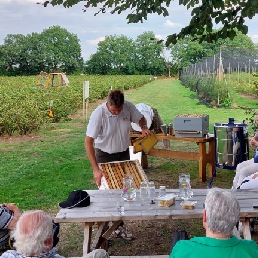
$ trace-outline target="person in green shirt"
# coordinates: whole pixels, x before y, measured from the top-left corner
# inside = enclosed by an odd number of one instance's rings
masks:
[[[207,258],[207,256],[210,258],[229,258],[246,257],[244,258],[258,257],[258,246],[254,241],[250,240],[240,239],[234,236],[233,233],[234,228],[239,220],[240,208],[238,201],[230,191],[217,188],[213,188],[208,191],[205,202],[205,207],[203,213],[203,226],[206,231],[206,237],[194,237],[189,240],[179,240],[173,248],[169,258]]]

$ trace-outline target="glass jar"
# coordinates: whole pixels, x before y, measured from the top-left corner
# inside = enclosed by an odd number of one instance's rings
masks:
[[[129,174],[123,176],[123,191],[122,196],[125,201],[132,201],[136,199],[136,190],[134,186],[134,180],[133,175]]]
[[[180,196],[183,200],[187,200],[191,198],[192,197],[192,193],[190,181],[190,174],[188,173],[180,173],[179,176],[179,198]]]
[[[159,189],[159,196],[162,196],[166,194],[166,186],[160,186]]]
[[[148,182],[149,190],[149,197],[150,201],[151,201],[155,200],[156,196],[155,195],[155,186],[154,181],[150,181]]]

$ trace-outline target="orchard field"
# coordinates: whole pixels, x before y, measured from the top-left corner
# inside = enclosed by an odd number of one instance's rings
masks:
[[[12,135],[17,134],[24,135],[39,130],[42,125],[51,122],[58,122],[68,120],[68,116],[83,106],[83,85],[84,81],[89,81],[89,103],[106,96],[111,88],[116,89],[126,90],[139,87],[148,82],[153,80],[153,77],[148,75],[142,76],[119,76],[115,75],[107,76],[101,76],[73,75],[68,77],[69,81],[69,86],[55,87],[41,87],[37,86],[37,76],[0,77],[0,102],[2,103],[0,107],[0,136],[5,135]],[[53,112],[53,116],[50,115],[50,105]]]

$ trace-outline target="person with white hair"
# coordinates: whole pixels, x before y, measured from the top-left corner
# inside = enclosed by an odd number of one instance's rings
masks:
[[[62,256],[57,253],[57,248],[53,247],[53,233],[54,229],[51,217],[43,211],[39,210],[35,210],[33,211],[28,211],[22,214],[16,225],[15,230],[11,231],[11,235],[14,239],[14,246],[17,250],[9,250],[3,253],[0,257],[3,258],[24,258],[28,257],[41,258],[62,258]],[[97,249],[83,257],[90,258],[108,258],[109,256],[105,250],[101,249]]]
[[[224,190],[216,188],[212,188],[208,192],[205,202],[205,207],[203,213],[203,226],[206,231],[206,237],[194,237],[189,240],[181,240],[176,243],[171,252],[169,258],[188,258],[190,257],[207,258],[207,254],[211,258],[219,257],[221,258],[250,257],[257,258],[258,256],[258,246],[254,241],[250,240],[240,239],[233,235],[234,228],[239,221],[240,209],[239,203],[233,194],[228,190]]]

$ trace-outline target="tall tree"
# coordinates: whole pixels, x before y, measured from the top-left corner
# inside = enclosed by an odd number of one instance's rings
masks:
[[[108,74],[134,74],[135,45],[133,40],[123,35],[116,35],[106,36],[105,40],[98,43],[97,52],[91,56],[89,60],[86,63],[86,68],[87,72],[91,73]]]
[[[54,26],[46,29],[42,32],[40,36],[43,43],[41,51],[42,51],[43,55],[42,57],[46,68],[48,71],[55,72],[59,69],[65,70],[68,74],[69,73],[73,72],[79,69],[82,63],[81,52],[81,48],[78,37],[76,35],[69,32],[65,29],[58,26]]]
[[[184,39],[186,35],[194,37],[198,35],[202,36],[196,38],[201,42],[204,40],[211,42],[220,38],[224,39],[228,37],[232,39],[236,36],[235,28],[242,32],[243,34],[247,34],[249,28],[245,24],[245,19],[247,18],[252,19],[258,12],[258,1],[254,0],[206,0],[202,1],[196,0],[179,0],[179,4],[187,7],[188,9],[193,8],[191,13],[192,17],[188,25],[179,32],[168,36],[166,42],[166,47],[171,43],[175,44],[180,39]],[[132,0],[128,1],[108,0],[50,0],[44,1],[43,5],[46,6],[49,4],[56,5],[62,5],[65,7],[69,7],[81,2],[86,2],[84,6],[84,12],[89,8],[101,5],[100,9],[97,13],[103,13],[110,8],[112,9],[111,13],[119,13],[130,10],[130,12],[127,16],[128,23],[136,23],[140,21],[147,20],[149,14],[156,13],[164,16],[169,16],[168,7],[170,6],[171,0]],[[213,31],[213,23],[220,24],[221,22],[222,26],[221,30]]]
[[[18,62],[19,62],[19,73],[22,74],[36,74],[40,72],[38,71],[44,70],[44,63],[42,59],[43,54],[41,50],[42,50],[42,46],[43,42],[41,41],[40,34],[36,33],[32,33],[31,35],[29,34],[25,37],[23,42],[21,46],[22,50],[22,53],[20,54]]]
[[[153,32],[144,32],[143,34],[139,35],[135,41],[136,49],[136,57],[137,57],[135,62],[137,71],[141,74],[145,74],[160,75],[166,73],[166,68],[163,56],[162,55],[164,47],[164,43],[157,44],[157,40],[155,40],[155,36]]]
[[[16,71],[19,70],[21,57],[23,54],[24,50],[23,46],[25,45],[26,40],[26,36],[20,34],[12,35],[14,34],[9,34],[4,40],[4,44],[1,46],[0,51],[0,61],[1,59],[0,67],[3,73],[14,75],[18,72]]]
[[[55,26],[45,30],[41,34],[35,33],[29,34],[26,36],[19,34],[13,35],[9,35],[5,38],[4,43],[0,48],[0,65],[1,73],[5,74],[18,75],[22,74],[24,75],[37,74],[42,70],[49,72],[57,71],[58,68],[63,71],[70,73],[77,71],[82,67],[83,63],[81,55],[81,48],[77,36],[58,26]]]

